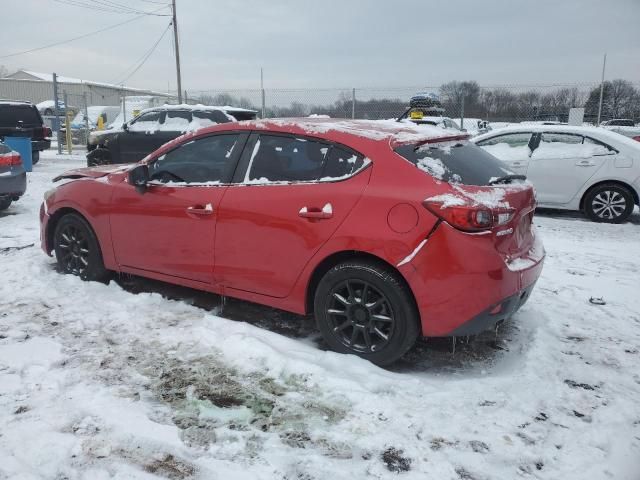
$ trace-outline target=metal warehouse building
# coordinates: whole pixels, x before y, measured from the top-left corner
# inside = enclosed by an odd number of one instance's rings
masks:
[[[84,103],[85,94],[87,105],[119,105],[123,96],[133,96],[148,95],[170,99],[176,97],[171,94],[127,87],[118,85],[89,81],[57,75],[59,97],[62,102],[65,92],[69,98],[69,103],[79,105]],[[20,70],[0,79],[0,98],[11,100],[26,100],[35,104],[47,100],[53,100],[53,74],[36,72],[24,70]]]

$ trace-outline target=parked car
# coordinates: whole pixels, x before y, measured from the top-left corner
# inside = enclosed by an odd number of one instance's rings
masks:
[[[35,105],[41,115],[46,116],[51,116],[55,114],[55,104],[54,100],[46,100]],[[58,100],[58,106],[59,114],[64,116],[65,114],[66,106],[62,100]]]
[[[612,120],[608,120],[601,123],[602,126],[606,126],[610,127],[615,126],[629,127],[633,127],[636,125],[635,124],[634,120],[630,119],[610,119]]]
[[[120,107],[116,106],[89,106],[85,114],[84,110],[77,113],[70,123],[72,140],[72,144],[87,144],[90,132],[96,129],[99,118],[102,118],[103,125],[106,126],[113,122],[120,112]],[[61,137],[64,143],[66,143],[66,127],[61,127]]]
[[[235,121],[235,117],[226,112],[233,112],[237,115],[248,112],[254,119],[257,112],[243,109],[234,109],[230,107],[211,107],[200,105],[167,105],[144,110],[140,114],[128,122],[123,124],[121,128],[115,128],[91,134],[88,145],[87,166],[137,162],[167,142],[187,132],[207,126]]]
[[[507,164],[510,170],[526,176],[536,187],[538,204],[542,207],[583,211],[592,220],[599,222],[619,223],[625,221],[639,202],[640,184],[640,144],[626,137],[602,128],[575,126],[522,125],[505,128],[475,137],[472,141]]]
[[[13,201],[17,201],[26,191],[26,172],[24,168],[20,154],[14,151],[4,143],[0,141],[0,211],[5,210],[10,206]]]
[[[0,100],[0,138],[7,136],[13,136],[30,137],[32,144],[32,161],[35,165],[39,160],[39,155],[40,151],[50,148],[51,140],[51,129],[44,126],[42,118],[34,105],[29,102],[5,100]]]
[[[395,361],[411,347],[418,336],[468,336],[489,329],[513,315],[529,296],[542,268],[544,251],[532,225],[535,203],[533,187],[506,173],[502,163],[465,139],[467,135],[394,122],[315,119],[231,122],[202,129],[171,141],[134,166],[104,166],[70,171],[57,178],[71,180],[48,192],[40,212],[42,248],[49,255],[53,250],[62,270],[88,280],[104,279],[111,271],[126,272],[243,299],[302,314],[314,312],[319,328],[330,347],[337,351],[355,354],[382,365]]]

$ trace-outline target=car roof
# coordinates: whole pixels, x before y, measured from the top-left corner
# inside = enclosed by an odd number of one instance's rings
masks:
[[[0,99],[0,104],[7,105],[33,105],[31,102],[27,101],[16,100],[4,99]]]
[[[284,118],[241,121],[235,124],[225,124],[203,128],[199,133],[233,129],[240,126],[244,129],[255,130],[268,130],[277,132],[314,136],[325,138],[336,136],[347,136],[377,142],[382,141],[389,142],[392,147],[403,144],[468,138],[467,134],[461,134],[459,130],[441,128],[430,125],[416,125],[412,123],[398,122],[394,120],[362,120],[321,118],[316,117],[312,118]]]
[[[565,133],[591,136],[597,139],[618,145],[623,144],[634,149],[640,148],[640,143],[611,130],[599,127],[589,126],[555,125],[525,124],[513,125],[492,130],[490,132],[477,136],[472,139],[474,143],[494,137],[511,133],[538,133],[542,132],[553,133]]]

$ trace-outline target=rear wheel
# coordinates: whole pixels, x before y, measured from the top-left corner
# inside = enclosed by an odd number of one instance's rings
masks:
[[[0,211],[2,211],[8,209],[12,202],[12,198],[10,197],[0,197]]]
[[[98,241],[90,225],[80,216],[76,214],[67,214],[60,219],[55,229],[54,236],[54,248],[59,268],[65,273],[76,275],[84,280],[95,281],[100,281],[108,278],[108,272],[104,266]]]
[[[39,161],[40,152],[38,151],[33,151],[32,154],[32,164],[34,165],[38,163]]]
[[[619,184],[611,183],[597,186],[587,193],[585,198],[584,209],[587,216],[592,220],[597,222],[616,223],[624,222],[633,212],[634,204],[634,200],[633,195],[629,189]]]
[[[320,282],[315,294],[314,311],[318,327],[329,346],[335,351],[357,355],[379,365],[387,365],[397,360],[413,346],[419,333],[418,313],[412,295],[402,281],[397,273],[379,263],[367,261],[354,261],[339,264],[327,272]]]

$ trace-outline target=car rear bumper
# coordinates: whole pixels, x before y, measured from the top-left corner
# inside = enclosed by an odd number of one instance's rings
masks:
[[[494,329],[500,324],[512,317],[528,299],[533,290],[535,283],[525,288],[513,295],[500,301],[499,303],[488,308],[448,334],[448,336],[461,336],[476,335],[485,331]]]
[[[0,197],[20,197],[25,193],[27,181],[26,180],[26,172],[22,166],[0,169]]]
[[[500,321],[510,317],[527,299],[542,270],[544,259],[544,249],[533,228],[534,242],[530,251],[536,253],[525,260],[508,265],[502,256],[496,251],[492,235],[472,234],[463,233],[443,222],[428,239],[424,246],[411,261],[399,267],[414,294],[421,318],[423,336],[451,336],[475,334],[492,327]]]
[[[40,151],[45,150],[50,148],[51,144],[51,140],[49,139],[40,139],[38,140],[32,140],[32,151]]]

